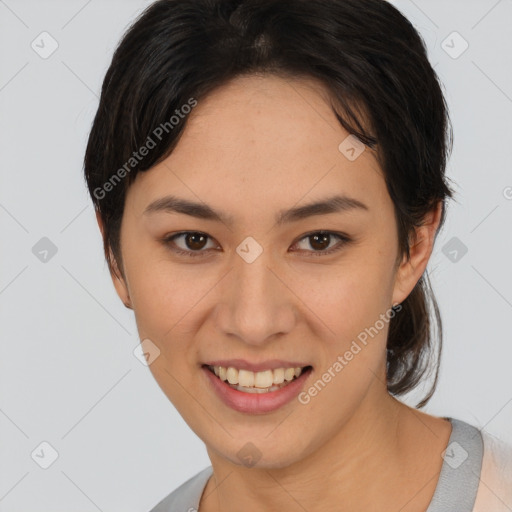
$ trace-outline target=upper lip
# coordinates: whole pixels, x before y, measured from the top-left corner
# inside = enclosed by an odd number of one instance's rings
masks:
[[[270,369],[287,368],[295,368],[299,367],[302,368],[310,365],[302,362],[281,360],[275,359],[265,361],[258,363],[254,363],[241,359],[231,359],[229,360],[216,360],[203,363],[207,366],[213,366],[232,367],[238,369],[242,369],[254,372],[259,372]]]

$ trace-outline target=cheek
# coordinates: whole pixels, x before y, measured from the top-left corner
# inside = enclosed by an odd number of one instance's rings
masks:
[[[393,255],[387,255],[373,251],[374,256],[351,258],[328,273],[324,270],[325,275],[309,276],[303,283],[302,296],[308,297],[308,305],[321,319],[328,328],[320,334],[323,350],[321,365],[317,376],[321,381],[317,387],[322,390],[323,398],[317,401],[312,400],[312,407],[320,409],[331,400],[337,402],[336,393],[343,395],[335,414],[344,417],[360,401],[375,378],[385,368],[386,352],[386,343],[390,320],[394,315],[390,309],[393,277],[392,263]],[[309,288],[309,296],[304,294]],[[329,383],[323,388],[325,382]]]
[[[361,254],[352,256],[331,267],[322,266],[308,271],[296,271],[300,279],[296,279],[295,288],[307,307],[314,312],[326,327],[326,333],[330,333],[329,338],[337,341],[348,340],[356,337],[364,329],[373,325],[390,307],[393,288],[393,281],[392,256],[374,252],[374,256],[367,257]]]
[[[164,260],[159,261],[146,259],[145,264],[138,263],[134,260],[125,266],[130,285],[130,293],[140,338],[150,338],[159,348],[164,355],[170,355],[171,347],[173,357],[169,357],[169,363],[176,362],[180,353],[184,353],[183,357],[193,359],[194,354],[186,353],[187,340],[193,339],[194,333],[204,314],[203,310],[209,294],[215,287],[218,281],[218,277],[210,272],[201,272],[196,265],[174,265]]]
[[[140,339],[149,339],[159,349],[159,356],[148,366],[159,386],[184,417],[190,421],[201,412],[187,413],[191,408],[190,397],[195,394],[191,379],[197,369],[198,352],[194,342],[198,326],[201,322],[198,316],[201,312],[201,301],[216,283],[210,279],[194,278],[191,271],[181,272],[167,263],[152,262],[153,264],[132,269],[130,285],[133,307]]]
[[[329,327],[320,340],[323,350],[321,362],[311,387],[305,390],[307,395],[303,398],[311,408],[312,428],[323,428],[326,416],[331,418],[330,428],[335,432],[354,412],[376,378],[385,382],[386,343],[390,320],[394,315],[389,308],[392,291],[392,268],[381,260],[360,258],[339,268],[337,272],[324,279],[314,279],[303,281],[303,294],[309,287],[308,306],[321,317],[322,323]]]

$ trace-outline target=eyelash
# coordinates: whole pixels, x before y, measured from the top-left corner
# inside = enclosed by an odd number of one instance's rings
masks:
[[[330,231],[321,230],[308,233],[302,236],[298,241],[293,244],[294,245],[305,239],[312,237],[314,235],[326,235],[333,236],[339,239],[339,242],[332,248],[328,250],[318,251],[308,251],[312,257],[321,256],[326,256],[337,252],[353,240],[344,234]],[[212,240],[210,236],[205,233],[197,231],[184,231],[163,238],[162,242],[171,249],[175,253],[190,257],[202,257],[206,250],[187,251],[177,248],[174,243],[175,239],[182,236],[191,234],[202,235],[206,237],[207,239]]]

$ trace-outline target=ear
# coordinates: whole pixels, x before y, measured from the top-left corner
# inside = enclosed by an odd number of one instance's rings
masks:
[[[409,247],[410,259],[405,254],[397,270],[392,303],[395,304],[403,302],[411,292],[423,274],[430,258],[433,248],[436,234],[441,220],[443,204],[440,200],[434,208],[424,218],[423,224],[415,229],[414,234],[409,239]]]
[[[126,308],[132,309],[129,291],[122,273],[119,269],[119,267],[110,246],[107,247],[104,234],[104,226],[99,211],[96,209],[96,218],[104,243],[107,262],[112,280],[117,293]]]

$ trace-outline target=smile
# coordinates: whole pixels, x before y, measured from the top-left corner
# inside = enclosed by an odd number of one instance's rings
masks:
[[[229,367],[202,365],[202,370],[207,379],[208,388],[226,405],[239,412],[254,414],[259,414],[272,412],[291,402],[303,389],[306,381],[313,370],[312,366],[279,368],[257,372]]]
[[[290,382],[300,376],[302,372],[311,367],[279,368],[257,372],[253,372],[248,370],[231,367],[215,366],[208,366],[208,369],[212,372],[222,381],[228,383],[229,386],[240,391],[250,393],[266,393],[275,391],[284,387]]]

